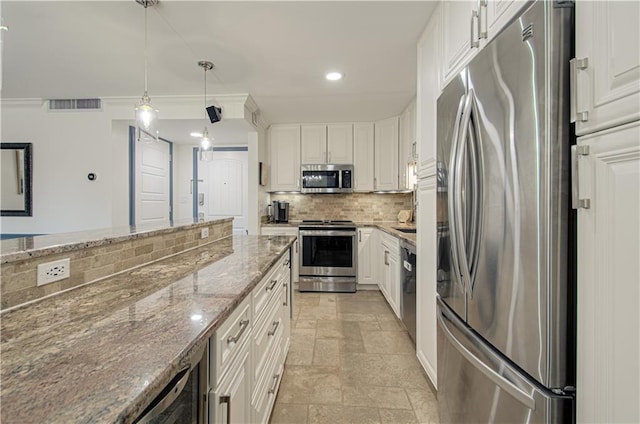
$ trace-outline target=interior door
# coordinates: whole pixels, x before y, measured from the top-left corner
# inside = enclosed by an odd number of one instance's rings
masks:
[[[135,190],[134,201],[135,219],[133,223],[137,225],[142,224],[168,222],[171,218],[171,143],[162,140],[150,142],[134,142],[133,146],[135,159]]]
[[[245,232],[247,228],[248,204],[247,200],[248,190],[248,151],[214,151],[212,161],[198,161],[198,179],[203,181],[198,184],[198,215],[210,219],[230,217],[234,218],[233,226],[235,234]]]

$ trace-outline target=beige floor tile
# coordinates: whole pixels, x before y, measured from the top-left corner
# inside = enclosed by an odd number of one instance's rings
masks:
[[[419,423],[413,410],[389,409],[379,409],[379,413],[381,418],[381,423],[384,424],[419,424]]]
[[[357,322],[347,322],[339,320],[319,320],[317,326],[316,338],[321,339],[329,338],[350,339],[361,339],[360,328]]]
[[[386,314],[391,310],[386,303],[382,302],[373,302],[349,301],[345,300],[337,303],[338,307],[338,312],[344,314],[348,313],[365,314]]]
[[[340,351],[339,340],[335,339],[317,339],[315,343],[313,359],[312,365],[317,366],[337,366],[340,362]]]
[[[336,295],[327,293],[328,294],[325,294],[320,297],[319,306],[335,306],[336,302]]]
[[[412,405],[415,413],[420,423],[439,423],[438,406],[437,401],[430,390],[409,389],[405,389]]]
[[[307,306],[305,305],[299,306],[299,311],[298,320],[308,320],[312,319],[321,320],[335,320],[337,317],[336,307],[335,304],[330,306]]]
[[[297,329],[316,329],[317,321],[315,320],[308,320],[304,319],[306,320],[299,320],[295,321],[295,325],[294,328]]]
[[[428,384],[423,375],[417,359],[410,355],[385,355],[365,353],[343,353],[341,356],[341,364],[343,381],[345,385],[362,385],[395,387],[428,389]]]
[[[291,330],[291,339],[290,346],[286,361],[286,365],[311,365],[313,360],[313,355],[316,329],[300,329],[296,328]]]
[[[336,405],[309,405],[309,424],[380,424],[380,417],[377,408],[357,407],[352,407]]]
[[[342,404],[342,397],[340,373],[339,368],[333,367],[293,366],[286,366],[282,382],[279,390],[278,397],[279,401],[283,403],[313,404]]]
[[[344,313],[338,312],[337,317],[338,320],[347,321],[352,322],[350,321],[363,322],[378,322],[375,314],[368,314]]]
[[[349,386],[343,385],[343,404],[347,406],[365,406],[392,409],[406,409],[411,410],[412,406],[406,394],[405,390],[401,388],[387,387],[355,386]]]
[[[302,404],[288,404],[276,401],[270,421],[271,424],[306,424],[308,421],[308,405]]]
[[[361,331],[380,331],[381,327],[378,321],[359,321],[357,323]]]
[[[400,354],[415,355],[415,348],[411,340],[406,332],[390,331],[362,331],[362,337],[366,352],[369,353],[396,354]]]

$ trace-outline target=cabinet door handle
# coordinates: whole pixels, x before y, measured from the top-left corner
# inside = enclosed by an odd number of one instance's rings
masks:
[[[272,378],[275,380],[275,383],[268,391],[269,394],[274,394],[276,390],[276,388],[280,374],[274,374]]]
[[[385,251],[384,261],[385,265],[389,265],[388,258],[389,251]]]
[[[479,41],[475,40],[474,33],[474,20],[478,18],[478,12],[474,10],[472,12],[470,24],[470,48],[478,48],[479,46]]]
[[[250,321],[249,322],[249,319],[245,320],[241,320],[239,323],[240,327],[240,330],[237,335],[233,336],[229,336],[227,339],[227,344],[230,344],[235,343],[239,340],[246,329],[247,328]]]
[[[269,336],[274,336],[280,323],[280,321],[275,321],[271,324],[273,325],[273,329],[266,334]]]
[[[574,123],[577,122],[584,122],[588,121],[588,111],[578,111],[579,106],[578,103],[578,97],[579,85],[578,87],[579,72],[588,68],[589,64],[589,60],[586,58],[574,58],[569,61],[570,63],[570,122]]]
[[[295,253],[298,253],[298,243],[300,242],[296,241],[295,244]]]
[[[361,242],[362,240],[361,236],[362,234],[361,229],[359,232],[359,240],[357,241]]]
[[[265,291],[266,290],[268,292],[272,291],[277,283],[278,283],[278,280],[276,279],[274,280],[272,280],[272,282],[270,286],[266,287]]]
[[[283,264],[284,267],[285,265],[285,267],[289,265],[290,261],[289,259],[286,259]]]
[[[221,395],[219,399],[219,403],[220,405],[224,403],[228,404],[227,405],[227,411],[226,422],[227,424],[231,424],[231,396],[229,395]]]
[[[478,27],[479,39],[482,38],[487,39],[488,35],[487,30],[483,30],[483,25],[482,10],[484,7],[485,11],[485,15],[486,17],[487,4],[487,0],[478,0]],[[487,24],[485,20],[485,28]]]
[[[288,284],[286,283],[283,284],[284,290],[285,299],[283,305],[284,306],[288,306],[288,295],[287,290]]]

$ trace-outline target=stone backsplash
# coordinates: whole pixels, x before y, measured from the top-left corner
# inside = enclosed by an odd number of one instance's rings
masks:
[[[396,221],[399,210],[411,210],[412,193],[354,193],[350,194],[272,194],[270,200],[289,201],[289,220],[322,219],[364,221]]]
[[[162,232],[156,235],[117,242],[101,246],[57,253],[2,264],[0,268],[1,272],[0,287],[1,309],[5,309],[90,282],[173,255],[202,246],[232,235],[232,220],[224,220],[195,228],[182,229],[178,226],[174,231]],[[63,280],[40,286],[37,285],[37,268],[39,264],[59,260],[65,258],[70,258],[70,277]],[[201,238],[201,231],[205,226],[209,228],[209,238]]]

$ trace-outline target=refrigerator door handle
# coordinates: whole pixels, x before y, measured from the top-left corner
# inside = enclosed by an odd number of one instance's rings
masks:
[[[470,116],[474,118],[470,119],[468,128],[469,134],[469,148],[472,173],[472,191],[471,195],[472,201],[471,224],[471,233],[470,249],[468,258],[470,281],[470,293],[472,296],[475,283],[477,266],[480,249],[480,242],[482,230],[482,224],[483,220],[481,203],[483,198],[483,190],[482,181],[483,171],[480,133],[478,127],[479,114],[475,96],[473,91],[470,92],[471,102]]]
[[[465,101],[462,117],[461,129],[458,138],[458,145],[457,156],[455,165],[456,169],[455,173],[455,193],[454,214],[456,217],[456,224],[461,226],[464,221],[462,206],[462,181],[461,176],[463,168],[466,164],[464,161],[466,150],[467,136],[470,123],[470,116],[473,97],[473,91],[470,90]],[[458,227],[458,254],[460,266],[460,270],[464,283],[470,295],[472,295],[472,290],[469,266],[466,250],[466,244],[464,228]]]
[[[449,328],[449,326],[455,326],[442,311],[443,306],[439,305],[440,312],[438,318],[443,333],[451,345],[478,370],[494,383],[531,410],[535,410],[535,399],[530,395],[507,380],[477,357],[464,346],[454,335]]]
[[[451,249],[451,258],[453,265],[454,271],[456,275],[454,281],[458,282],[461,277],[459,258],[458,235],[458,227],[456,221],[455,207],[456,203],[456,194],[455,190],[457,177],[456,176],[456,163],[460,126],[466,95],[462,95],[460,99],[455,121],[451,144],[451,152],[449,162],[449,175],[447,188],[448,200],[448,213],[450,237]],[[462,284],[464,292],[465,289],[463,280]]]

